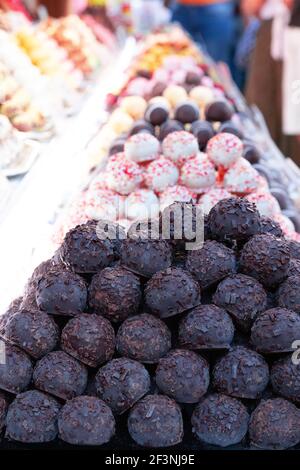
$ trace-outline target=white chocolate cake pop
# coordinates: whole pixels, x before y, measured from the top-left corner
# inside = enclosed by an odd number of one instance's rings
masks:
[[[198,107],[205,108],[207,104],[208,104],[214,101],[215,97],[214,90],[206,86],[202,86],[200,85],[193,88],[192,89],[189,94],[191,100],[192,100],[197,103]]]
[[[128,114],[134,119],[136,120],[141,119],[144,115],[147,105],[147,103],[145,99],[140,96],[128,96],[123,98],[119,107],[123,110]]]
[[[213,164],[207,157],[205,153],[199,152],[196,157],[191,158],[185,161],[181,168],[179,183],[187,187],[196,193],[202,193],[214,185],[216,181],[216,172],[215,168]]]
[[[182,86],[176,85],[170,85],[163,91],[163,96],[167,99],[171,106],[175,108],[179,103],[184,101],[188,98],[187,94],[185,90]]]
[[[145,162],[153,160],[157,158],[159,154],[160,144],[158,140],[152,135],[148,133],[139,133],[131,136],[125,143],[124,152],[126,157],[138,163]]]
[[[183,165],[184,161],[197,155],[199,150],[197,139],[190,133],[185,131],[175,131],[167,135],[163,141],[162,146],[164,157],[168,158],[178,165]]]
[[[243,149],[243,143],[238,137],[233,134],[227,133],[220,133],[215,136],[211,138],[208,142],[206,150],[208,158],[216,165],[227,169],[231,167],[238,159],[242,157]]]
[[[255,203],[256,206],[261,216],[272,218],[281,213],[281,210],[278,202],[274,196],[273,197],[270,193],[258,192],[247,195],[247,199],[251,202]]]
[[[191,191],[191,190],[184,186],[179,185],[175,185],[168,188],[160,193],[159,199],[160,203],[160,210],[162,211],[167,207],[175,202],[191,202],[189,201],[196,202],[196,194]]]
[[[105,189],[98,189],[94,186],[92,190],[90,188],[87,192],[86,197],[86,202],[85,211],[88,218],[98,220],[104,219],[105,220],[115,220],[123,216],[124,210],[124,201],[122,196],[113,191]]]
[[[241,157],[235,164],[234,163],[225,174],[223,184],[224,188],[233,193],[244,195],[249,194],[257,190],[259,183],[259,176],[258,172],[254,169],[248,161]]]
[[[126,198],[125,203],[125,216],[129,219],[137,219],[139,220],[158,217],[159,211],[159,202],[157,197],[152,190],[140,189],[133,192]]]
[[[130,160],[125,157],[124,153],[119,153],[114,155],[109,159],[106,170],[107,180],[107,184],[108,188],[119,193],[123,195],[127,195],[136,189],[141,183],[143,179],[142,175],[142,171],[138,164]]]
[[[162,156],[150,163],[147,168],[145,178],[145,183],[147,187],[157,192],[162,192],[168,187],[176,184],[179,176],[179,172],[176,166],[172,161],[168,159]]]
[[[208,214],[213,207],[220,201],[232,197],[231,193],[226,190],[222,188],[212,188],[199,198],[198,203],[204,214]]]

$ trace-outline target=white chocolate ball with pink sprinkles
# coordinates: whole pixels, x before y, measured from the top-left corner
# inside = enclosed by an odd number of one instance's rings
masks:
[[[156,192],[162,192],[167,188],[176,184],[179,176],[179,172],[177,167],[172,161],[168,159],[161,155],[157,160],[155,160],[148,165],[145,176],[145,183],[148,188]]]
[[[159,198],[160,204],[160,210],[162,211],[167,207],[175,202],[191,202],[189,201],[196,202],[196,194],[186,187],[181,185],[175,185],[168,188],[160,194]]]
[[[208,158],[218,167],[222,167],[226,169],[230,168],[238,159],[242,157],[243,151],[243,142],[236,136],[232,134],[224,132],[225,133],[220,133],[210,139],[208,142],[206,150]]]
[[[93,219],[98,220],[102,219],[111,220],[115,220],[123,216],[124,210],[124,198],[115,192],[111,190],[103,189],[98,189],[97,191],[95,187],[87,191],[86,198],[86,205],[85,210],[87,217]]]
[[[220,201],[232,197],[231,193],[226,190],[222,188],[212,188],[199,198],[198,203],[204,214],[208,214],[213,207]]]
[[[119,153],[114,155],[109,159],[106,170],[107,180],[107,184],[108,188],[121,194],[122,195],[127,195],[136,189],[141,184],[143,180],[142,171],[138,164],[130,160],[125,157],[124,153]]]
[[[240,195],[244,195],[249,194],[257,190],[260,182],[258,173],[251,165],[247,160],[241,157],[228,170],[225,174],[224,178],[223,183],[224,188],[229,191]]]
[[[275,197],[268,193],[260,192],[248,194],[247,199],[251,202],[255,204],[261,216],[265,217],[274,218],[276,215],[282,213],[278,202]]]
[[[198,154],[199,149],[197,140],[191,133],[184,131],[175,131],[167,135],[163,141],[162,146],[164,156],[169,159],[179,166],[183,164],[186,159],[194,157]]]
[[[159,202],[157,197],[152,190],[142,189],[133,192],[126,198],[125,203],[125,215],[127,219],[141,220],[151,218],[156,218],[159,213]]]
[[[139,133],[131,136],[125,143],[124,152],[126,157],[138,163],[145,162],[153,160],[157,158],[159,154],[160,146],[158,139],[152,135],[148,133]]]
[[[205,153],[199,152],[196,156],[185,161],[181,168],[179,183],[182,185],[186,186],[194,192],[199,194],[203,193],[215,184],[216,180],[216,172],[215,167],[211,161],[207,157]]]

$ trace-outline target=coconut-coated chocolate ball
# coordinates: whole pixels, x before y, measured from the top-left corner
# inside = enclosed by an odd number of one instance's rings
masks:
[[[294,240],[290,240],[288,241],[291,258],[292,258],[300,260],[300,243]]]
[[[265,389],[268,384],[269,378],[269,371],[268,366],[263,357],[254,351],[241,346],[237,346],[230,351],[217,362],[213,371],[213,388],[219,392],[235,397],[240,398],[255,399],[259,397]]]
[[[179,325],[179,344],[188,349],[228,349],[233,339],[234,333],[234,325],[227,311],[214,305],[200,305],[189,312],[182,320]]]
[[[17,313],[11,318],[6,327],[5,338],[8,342],[22,349],[35,359],[39,359],[55,348],[59,340],[59,328],[51,317],[45,313],[37,311],[33,312],[26,311],[22,311]]]
[[[125,320],[128,316],[136,314],[138,310],[141,299],[141,288],[139,278],[135,275],[122,267],[118,266],[111,268],[106,268],[99,273],[93,276],[89,289],[89,305],[97,314],[101,314],[113,322],[117,322]]]
[[[128,418],[128,431],[133,440],[138,444],[144,447],[167,447],[175,445],[181,442],[183,437],[183,421],[181,411],[179,405],[169,397],[161,395],[148,395],[137,403],[131,411]]]
[[[57,422],[58,413],[61,407],[59,403],[53,398],[37,390],[32,390],[19,394],[11,404],[8,409],[6,421],[6,437],[13,440],[25,443],[40,443],[49,442],[55,439],[58,433]]]
[[[204,150],[206,147],[207,143],[215,134],[212,124],[209,122],[200,120],[196,120],[198,121],[193,122],[191,127],[191,131],[196,138],[197,138],[200,150]]]
[[[291,259],[290,262],[288,272],[288,278],[291,277],[295,276],[300,277],[300,260],[296,259]]]
[[[258,316],[253,324],[251,331],[251,342],[254,346],[256,350],[264,354],[269,353],[289,352],[293,350],[292,343],[296,340],[300,338],[300,316],[293,311],[285,308],[272,308],[262,313]]]
[[[296,363],[292,356],[288,355],[289,356],[284,357],[273,363],[270,376],[272,387],[275,393],[284,397],[285,398],[300,404],[300,364]]]
[[[278,306],[286,308],[294,311],[300,313],[300,275],[296,275],[287,278],[280,286],[278,292]]]
[[[53,351],[39,360],[36,364],[33,374],[33,379],[35,387],[40,390],[48,393],[65,400],[71,399],[83,393],[87,384],[87,370],[84,365],[83,365],[63,351]]]
[[[227,276],[236,273],[236,259],[234,251],[219,242],[211,240],[204,241],[203,247],[199,250],[195,250],[187,252],[186,264],[186,268],[195,278],[199,283],[202,289],[205,289],[215,284],[223,279]]]
[[[256,235],[249,240],[244,246],[241,252],[240,261],[240,268],[241,272],[254,278],[261,282],[266,287],[273,287],[281,283],[287,276],[290,259],[290,254],[288,244],[283,240],[275,237],[269,234],[264,234],[260,235]]]
[[[213,298],[213,302],[220,307],[222,307],[228,311],[231,315],[240,329],[246,332],[249,331],[256,316],[267,308],[267,293],[259,282],[248,276],[241,274],[237,274],[226,278],[219,284]]]
[[[161,125],[159,133],[159,140],[161,141],[165,140],[164,139],[168,134],[173,132],[178,131],[184,130],[184,127],[182,123],[176,120],[172,119],[169,119]]]
[[[172,263],[172,250],[170,244],[165,240],[152,240],[135,237],[136,238],[129,238],[123,242],[121,250],[121,261],[122,265],[131,271],[145,277],[150,277],[156,272],[169,267]]]
[[[221,394],[211,394],[201,401],[194,410],[191,420],[193,431],[199,440],[205,443],[223,447],[227,447],[238,443],[242,441],[246,434],[248,429],[249,415],[245,406],[237,399]]]
[[[241,139],[243,139],[243,134],[239,127],[231,121],[229,120],[230,121],[226,121],[221,124],[218,130],[218,132],[223,133],[225,133],[223,132],[233,134],[235,135]]]
[[[193,122],[199,119],[199,109],[197,105],[197,104],[192,101],[187,101],[189,102],[185,102],[178,104],[175,110],[175,116],[174,114],[175,119],[184,124],[192,123]]]
[[[247,160],[252,164],[257,164],[260,162],[261,158],[261,154],[257,147],[251,144],[245,144],[244,147],[243,153],[243,157]]]
[[[156,371],[155,380],[157,385],[161,392],[173,398],[178,402],[183,403],[197,403],[202,396],[206,393],[209,385],[209,366],[206,360],[199,355],[192,351],[188,351],[183,349],[177,349],[168,352],[164,357],[159,360]]]
[[[231,119],[234,113],[234,109],[230,103],[224,100],[220,101],[216,101],[211,103],[207,105],[205,112],[205,114],[206,120],[211,121],[215,121],[222,122],[227,121]]]
[[[213,238],[220,241],[227,241],[231,242],[234,240],[243,241],[260,232],[260,215],[253,203],[241,198],[229,198],[220,201],[212,208],[209,214],[209,226]]]
[[[70,320],[64,328],[63,327],[61,338],[61,348],[66,352],[88,366],[96,367],[106,362],[111,359],[114,353],[115,343],[115,337],[114,330],[109,321],[100,315],[92,314],[81,314]]]
[[[284,236],[283,232],[279,223],[267,217],[261,217],[260,222],[260,229],[259,233],[262,234],[270,234],[276,237],[277,238],[281,238]]]
[[[110,265],[114,259],[114,247],[112,241],[108,239],[100,239],[97,233],[97,221],[90,221],[84,224],[79,225],[69,231],[66,235],[60,250],[62,258],[66,265],[70,267],[77,273],[94,273]]]
[[[140,119],[140,120],[135,121],[129,132],[129,136],[131,136],[141,132],[147,132],[151,134],[154,134],[154,128],[150,122],[148,122],[144,119]]]
[[[198,305],[201,299],[201,295],[199,286],[195,279],[191,276],[189,272],[180,268],[172,267],[156,273],[152,277],[147,283],[145,289],[145,303],[150,312],[162,318],[166,318],[175,315]]]
[[[50,272],[39,280],[36,291],[36,301],[39,308],[44,311],[50,314],[57,315],[73,316],[82,312],[86,308],[87,296],[87,287],[85,281],[78,275],[74,273],[66,271],[53,271]]]
[[[31,381],[33,370],[32,362],[25,352],[22,351],[14,346],[7,344],[0,340],[1,355],[0,368],[0,389],[15,394],[20,393],[26,389]]]
[[[254,447],[261,449],[277,450],[286,449],[294,446],[300,442],[300,413],[296,406],[286,400],[279,398],[262,400],[252,414],[250,418],[249,429],[250,444]]]
[[[144,116],[146,121],[151,123],[151,125],[156,126],[158,126],[162,124],[168,119],[169,115],[169,111],[167,107],[167,106],[162,103],[152,103],[150,104],[149,104],[145,112],[145,116]]]
[[[121,356],[125,356],[139,361],[145,363],[155,363],[168,352],[171,347],[171,333],[163,321],[149,314],[141,314],[134,317],[128,318],[120,327],[117,334],[116,343],[117,350]]]
[[[109,407],[101,400],[95,397],[81,396],[72,399],[65,404],[60,411],[58,418],[58,427],[60,439],[70,444],[77,445],[90,445],[94,446],[104,444],[110,441],[115,432],[115,419]]]
[[[129,409],[149,391],[151,383],[149,373],[143,365],[136,361],[126,358],[117,358],[109,362],[98,371],[95,378],[97,395],[111,408],[114,413],[121,414]]]

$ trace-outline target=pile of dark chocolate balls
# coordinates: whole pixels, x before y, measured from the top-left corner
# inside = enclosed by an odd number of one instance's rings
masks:
[[[184,446],[231,446],[239,444],[242,448],[283,449],[300,444],[300,368],[294,343],[300,339],[300,244],[285,239],[277,222],[261,217],[253,204],[244,199],[231,198],[218,202],[205,220],[205,241],[202,249],[187,251],[183,240],[144,237],[144,232],[150,224],[140,223],[140,233],[126,237],[122,228],[118,227],[116,239],[99,237],[96,221],[89,221],[70,230],[54,257],[36,268],[26,287],[23,297],[14,301],[1,320],[0,331],[5,359],[0,365],[0,425],[7,439],[24,443],[44,443],[59,439],[69,444],[98,446],[117,441],[121,434],[127,439],[129,448]],[[186,203],[176,203],[170,208],[184,210]]]

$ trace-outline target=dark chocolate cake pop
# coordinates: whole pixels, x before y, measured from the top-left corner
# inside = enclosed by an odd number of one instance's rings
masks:
[[[150,97],[151,98],[158,96],[161,96],[167,87],[167,83],[163,82],[156,82],[152,88],[151,90]]]
[[[121,250],[121,264],[133,272],[146,277],[150,277],[156,272],[169,267],[172,263],[172,250],[170,244],[165,240],[152,240],[137,238],[129,238],[123,242]]]
[[[158,126],[164,123],[168,119],[169,115],[169,111],[167,107],[164,103],[162,103],[156,102],[158,103],[153,103],[149,104],[145,112],[145,120],[154,126]]]
[[[185,82],[189,85],[191,85],[196,86],[201,84],[201,73],[193,72],[195,71],[188,71],[186,75]]]
[[[191,131],[198,141],[200,151],[201,150],[205,150],[207,143],[215,134],[213,127],[210,122],[198,120],[194,122],[193,122],[191,127]]]
[[[106,268],[99,273],[93,276],[89,289],[89,305],[96,313],[101,314],[114,322],[124,321],[128,316],[136,314],[138,310],[141,299],[141,290],[139,278],[135,275],[122,267]]]
[[[249,415],[245,406],[237,399],[221,394],[210,394],[198,404],[193,413],[191,422],[195,433],[198,439],[205,443],[223,447],[227,447],[241,442],[247,432],[249,419]]]
[[[276,238],[273,235],[267,234],[253,236],[244,246],[241,252],[240,261],[240,268],[243,273],[255,278],[267,287],[274,287],[283,281],[287,276],[290,259],[290,254],[288,245],[284,240]]]
[[[24,391],[28,386],[32,377],[33,369],[31,361],[27,354],[14,346],[7,344],[0,340],[1,357],[0,364],[0,389],[15,394]]]
[[[223,133],[225,133],[223,132],[233,134],[235,135],[241,139],[243,139],[243,134],[240,128],[235,124],[231,121],[230,120],[228,121],[224,121],[220,126],[218,130],[218,132]]]
[[[179,329],[179,341],[180,345],[188,349],[228,349],[233,339],[234,333],[234,327],[231,318],[225,310],[214,305],[200,305],[189,312],[184,319],[180,322]]]
[[[161,125],[159,133],[159,140],[162,141],[163,141],[166,136],[170,133],[177,131],[185,130],[183,124],[178,121],[171,119],[170,119]]]
[[[129,136],[142,132],[149,132],[149,133],[154,135],[154,128],[150,122],[148,122],[144,119],[140,119],[140,120],[135,121],[129,132]]]
[[[62,258],[66,265],[71,267],[76,273],[94,273],[110,265],[114,259],[114,247],[112,241],[108,239],[100,239],[97,233],[97,222],[93,221],[90,221],[85,224],[79,225],[74,228],[67,233],[60,249]]]
[[[278,292],[278,306],[286,308],[292,310],[300,314],[300,275],[296,275],[287,278],[280,286]]]
[[[167,447],[172,446],[181,442],[183,437],[183,423],[181,411],[179,405],[173,400],[168,397],[161,395],[148,395],[137,403],[131,411],[128,418],[128,431],[133,440],[138,444],[144,447]]]
[[[257,351],[265,354],[268,353],[289,352],[293,350],[292,343],[296,340],[300,338],[300,316],[296,313],[290,310],[283,308],[272,308],[263,313],[258,316],[253,325],[251,331],[251,341]]]
[[[108,320],[99,315],[93,314],[81,314],[70,320],[64,328],[63,327],[61,338],[61,348],[69,354],[85,364],[92,367],[96,367],[106,362],[111,359],[114,353],[115,343],[115,336],[113,328]]]
[[[144,366],[138,362],[127,358],[117,358],[109,362],[98,371],[95,378],[97,395],[111,408],[114,413],[120,414],[126,411],[130,408],[148,392],[150,388],[150,377],[148,372]]]
[[[173,398],[178,402],[183,403],[197,403],[202,396],[206,393],[209,385],[209,366],[206,360],[194,352],[181,349],[175,349],[167,353],[164,357],[159,360],[156,371],[155,380],[157,385],[161,392]]]
[[[37,362],[33,374],[33,379],[35,387],[42,391],[49,393],[61,399],[68,400],[83,393],[87,384],[87,369],[76,360],[63,351],[54,351],[45,356]]]
[[[236,273],[236,259],[234,251],[219,242],[208,240],[204,242],[203,246],[200,250],[188,251],[186,261],[186,268],[195,278],[199,283],[202,289],[205,289],[215,284],[223,279],[227,276]]]
[[[275,188],[271,188],[270,192],[277,200],[279,204],[281,209],[284,210],[289,209],[292,205],[293,204],[291,200],[288,195],[286,190],[280,187],[273,187]]]
[[[87,287],[85,281],[78,275],[74,273],[66,271],[51,271],[40,279],[36,291],[36,301],[39,308],[44,311],[50,314],[58,315],[73,316],[81,312],[85,309],[87,300]]]
[[[300,404],[300,365],[291,354],[287,356],[273,363],[271,370],[271,376],[270,376],[272,387],[275,393],[284,397],[285,398]]]
[[[257,164],[260,162],[261,158],[261,154],[257,147],[251,144],[245,144],[243,152],[243,158],[244,158],[250,162],[252,164]]]
[[[207,105],[205,112],[206,119],[209,121],[215,121],[222,122],[227,121],[231,119],[234,113],[234,109],[230,103],[224,100],[220,101],[216,101],[211,103]]]
[[[200,289],[198,284],[188,271],[186,271],[180,268],[172,267],[165,270],[157,272],[147,283],[145,289],[145,303],[150,312],[162,318],[170,317],[196,306],[200,303],[201,298]]]
[[[260,229],[259,233],[262,234],[270,234],[276,237],[277,238],[283,238],[284,234],[279,223],[267,217],[261,217],[260,222]]]
[[[267,294],[261,284],[253,278],[240,274],[226,277],[218,286],[216,292],[213,297],[213,302],[220,307],[222,307],[229,312],[239,327],[245,332],[249,331],[256,316],[267,308]]]
[[[59,340],[59,328],[51,317],[45,313],[37,311],[33,312],[24,311],[20,311],[11,318],[6,327],[5,334],[5,339],[12,344],[22,349],[34,358],[39,359],[55,348]]]
[[[60,411],[58,418],[58,423],[59,437],[64,441],[70,444],[77,445],[89,445],[96,446],[104,444],[110,441],[115,432],[115,419],[109,407],[101,400],[95,397],[81,396],[72,399],[65,404]]]
[[[300,442],[300,413],[296,406],[286,400],[279,398],[262,400],[252,414],[250,419],[249,428],[249,432],[250,442],[252,446],[262,449],[278,450],[282,449],[286,449],[294,446]]]
[[[121,137],[114,139],[114,140],[109,148],[108,154],[110,155],[108,156],[124,151],[124,147],[126,139],[125,137]]]
[[[13,440],[25,443],[42,443],[51,441],[55,439],[58,433],[57,424],[57,419],[59,411],[61,407],[59,403],[53,398],[43,393],[36,390],[32,390],[19,394],[11,404],[8,409],[6,421],[6,437]]]
[[[155,363],[168,352],[171,347],[171,333],[163,321],[149,314],[141,314],[134,317],[128,318],[121,326],[118,331],[116,341],[116,346],[119,354],[144,363]]]
[[[189,124],[199,119],[199,109],[197,105],[197,104],[192,101],[186,101],[188,102],[183,102],[178,104],[175,110],[174,115],[175,119],[184,124]]]
[[[291,259],[290,262],[288,270],[288,278],[295,276],[297,276],[299,279],[300,277],[300,260],[296,259]]]
[[[217,362],[213,371],[213,388],[219,392],[235,397],[240,398],[255,399],[259,397],[265,389],[268,384],[269,378],[269,371],[268,366],[263,357],[254,351],[241,346],[237,346],[230,351]]]
[[[8,404],[6,397],[0,391],[0,431],[1,433],[3,429],[6,424],[6,416],[7,412]]]
[[[212,208],[209,214],[209,225],[212,236],[215,240],[233,242],[234,240],[243,241],[260,232],[260,216],[254,204],[245,199],[237,198],[228,198],[220,201]]]

